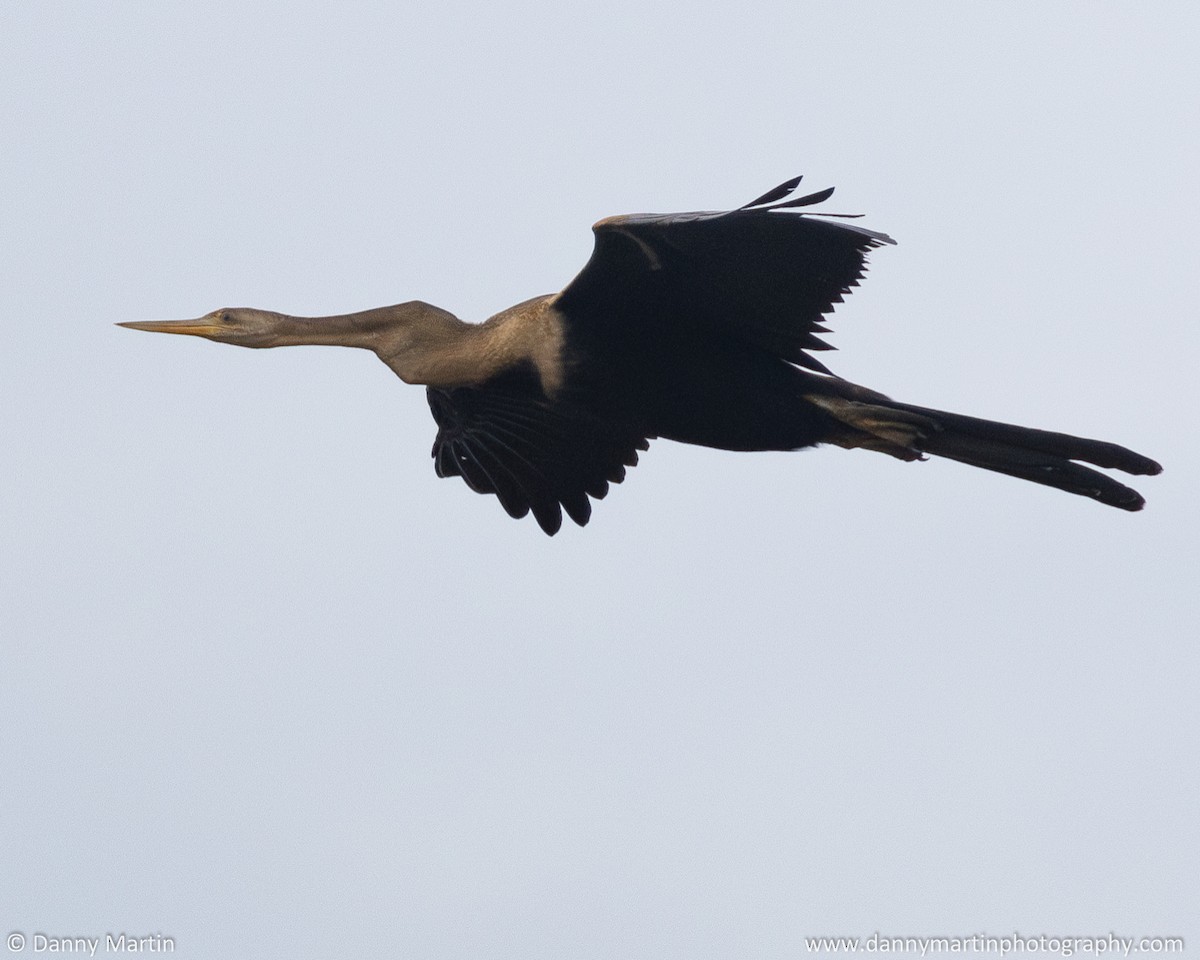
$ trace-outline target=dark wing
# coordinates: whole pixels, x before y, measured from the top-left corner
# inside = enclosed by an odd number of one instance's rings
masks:
[[[777,203],[793,191],[800,178],[792,179],[735,211],[629,215],[608,218],[594,225],[595,251],[581,273],[554,300],[571,325],[583,327],[596,336],[612,335],[622,324],[680,324],[680,336],[700,325],[722,336],[737,336],[789,361],[826,373],[826,368],[806,352],[833,349],[815,335],[829,331],[819,322],[863,278],[868,250],[894,241],[887,235],[840,222],[816,219],[796,209],[820,202],[832,194],[832,189]]]
[[[646,438],[629,434],[567,405],[549,403],[520,377],[509,377],[506,382],[493,381],[480,388],[427,388],[427,396],[438,430],[432,452],[439,477],[461,476],[473,491],[495,494],[511,517],[522,518],[531,511],[544,532],[552,536],[562,526],[562,508],[580,526],[587,524],[592,509],[588,497],[605,498],[610,484],[623,481],[626,467],[636,465],[639,451],[649,448]]]

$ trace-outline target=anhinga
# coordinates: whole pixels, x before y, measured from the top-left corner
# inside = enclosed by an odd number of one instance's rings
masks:
[[[1132,512],[1145,504],[1139,493],[1074,460],[1136,474],[1158,474],[1160,464],[1115,444],[979,419],[898,402],[833,375],[811,352],[832,349],[815,335],[829,331],[820,322],[863,277],[868,250],[894,242],[886,235],[798,210],[828,198],[831,189],[792,200],[798,177],[733,211],[615,216],[596,223],[594,253],[580,274],[558,294],[536,297],[473,325],[420,300],[331,318],[307,318],[248,308],[219,309],[197,320],[124,323],[133,329],[195,335],[252,348],[317,343],[372,349],[404,382],[424,385],[438,431],[432,452],[439,477],[460,476],[475,492],[495,494],[513,518],[532,513],[547,535],[560,529],[563,508],[578,525],[589,521],[591,498],[602,499],[654,437],[736,451],[791,450],[821,443],[879,451],[907,461],[936,455],[1065,490]]]

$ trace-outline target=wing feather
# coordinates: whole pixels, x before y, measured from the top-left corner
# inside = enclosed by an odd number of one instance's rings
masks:
[[[826,200],[832,189],[776,203],[793,192],[800,178],[794,178],[733,211],[630,215],[607,218],[594,225],[595,247],[585,268],[553,301],[571,326],[597,337],[613,336],[637,326],[676,327],[675,336],[706,333],[745,340],[791,362],[828,374],[829,370],[810,353],[834,348],[817,336],[830,330],[822,321],[864,277],[869,250],[895,242],[885,234],[854,225],[815,218],[814,212],[793,209]]]
[[[620,483],[627,467],[637,464],[637,452],[648,448],[647,440],[563,403],[550,403],[539,393],[535,378],[511,377],[506,381],[488,383],[476,388],[427,388],[427,395],[438,430],[432,452],[438,477],[460,476],[475,492],[495,494],[508,514],[520,518],[531,512],[543,530],[551,536],[561,528],[563,510],[576,524],[585,525],[591,516],[590,498],[603,499],[612,483]]]

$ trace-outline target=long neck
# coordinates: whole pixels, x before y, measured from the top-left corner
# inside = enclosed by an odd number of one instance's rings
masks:
[[[270,346],[301,345],[327,345],[365,348],[378,352],[393,347],[400,348],[423,331],[441,328],[450,331],[470,327],[446,311],[418,300],[406,303],[347,314],[313,317],[272,314]]]
[[[563,356],[563,332],[560,318],[547,309],[549,297],[539,297],[508,309],[481,324],[467,324],[447,312],[425,304],[403,305],[410,310],[389,334],[382,337],[374,348],[382,360],[405,382],[445,387],[478,386],[502,372],[522,364],[531,364],[547,394],[552,394],[560,388],[564,377]]]
[[[448,387],[479,385],[508,368],[527,361],[533,364],[548,394],[558,388],[562,379],[562,333],[558,318],[547,311],[547,298],[537,298],[504,311],[483,324],[467,324],[443,309],[417,301],[350,314],[313,318],[277,315],[277,335],[269,345],[312,344],[351,346],[373,350],[400,378],[409,383]]]

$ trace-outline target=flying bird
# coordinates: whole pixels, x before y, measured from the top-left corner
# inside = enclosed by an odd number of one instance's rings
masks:
[[[558,532],[565,514],[582,527],[591,518],[591,499],[602,499],[656,438],[734,451],[792,450],[824,443],[876,451],[910,462],[937,455],[1084,496],[1128,511],[1143,508],[1139,493],[1076,461],[1135,474],[1158,474],[1160,464],[1116,444],[1001,423],[903,403],[835,376],[814,354],[833,348],[821,339],[826,316],[863,278],[869,251],[894,242],[889,236],[806,209],[829,198],[832,188],[794,198],[799,176],[732,211],[613,216],[594,224],[594,251],[584,268],[562,291],[521,302],[476,325],[421,300],[330,317],[299,317],[253,308],[223,308],[196,319],[120,323],[133,329],[191,335],[254,348],[312,344],[372,349],[405,383],[424,385],[437,430],[432,453],[438,477],[461,477],[474,492],[493,494],[515,519],[531,513],[546,534]]]

